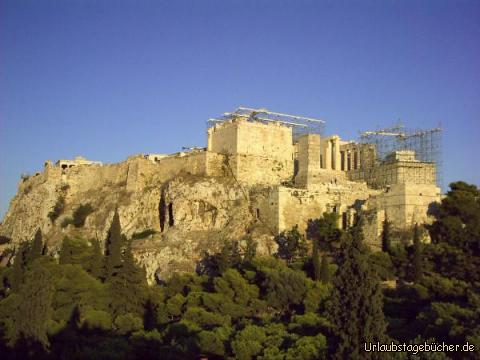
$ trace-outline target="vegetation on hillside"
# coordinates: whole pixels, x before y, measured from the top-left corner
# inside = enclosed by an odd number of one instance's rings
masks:
[[[360,217],[355,226],[345,232],[338,229],[335,214],[326,214],[309,222],[306,238],[295,227],[277,236],[278,251],[275,257],[257,257],[255,239],[247,237],[244,248],[228,241],[217,254],[205,254],[196,274],[175,274],[166,282],[147,286],[144,270],[135,263],[131,248],[132,240],[122,235],[118,214],[114,216],[103,250],[99,241],[65,237],[57,260],[49,255],[39,230],[32,241],[19,244],[13,265],[0,270],[0,351],[3,359],[193,359],[202,357],[210,359],[375,359],[383,358],[412,359],[413,354],[399,353],[391,354],[364,352],[364,342],[401,343],[445,342],[449,344],[474,344],[477,353],[419,353],[414,359],[475,359],[480,348],[480,199],[477,187],[459,182],[454,184],[437,210],[435,223],[425,228],[420,223],[413,228],[408,243],[394,241],[389,222],[385,222],[382,240],[385,252],[371,254],[363,242]],[[422,230],[429,231],[432,241],[429,245],[422,243]],[[382,281],[396,279],[396,287],[382,287]],[[92,212],[79,210],[78,220],[83,220]]]

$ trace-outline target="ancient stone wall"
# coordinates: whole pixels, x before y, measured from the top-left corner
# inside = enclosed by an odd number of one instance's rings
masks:
[[[373,251],[382,251],[382,242],[381,238],[383,229],[383,223],[385,219],[385,210],[374,210],[372,211],[366,211],[364,214],[364,220],[363,231],[365,244]]]
[[[297,150],[298,172],[295,177],[295,185],[298,187],[308,188],[314,180],[315,176],[320,172],[320,135],[316,134],[307,134],[298,138],[298,142],[296,145]]]
[[[278,215],[271,221],[277,221],[273,226],[277,232],[290,229],[298,223],[300,231],[305,231],[308,219],[315,219],[321,217],[324,212],[336,212],[339,216],[339,227],[347,228],[353,224],[353,213],[361,209],[362,204],[366,202],[370,195],[377,194],[380,192],[374,190],[368,189],[365,185],[351,182],[345,182],[343,183],[336,183],[324,184],[316,189],[303,189],[283,187],[281,186],[275,188],[270,197],[270,203],[273,208],[278,207]]]
[[[436,170],[434,164],[415,161],[397,161],[395,162],[385,162],[373,167],[354,170],[348,172],[349,179],[353,181],[366,181],[370,186],[378,188],[384,188],[389,185],[398,184],[436,184]]]
[[[233,120],[225,123],[218,124],[208,129],[207,138],[207,144],[208,142],[207,150],[218,153],[227,154],[237,154],[237,137],[238,127],[237,125],[239,120]]]
[[[292,132],[291,128],[275,123],[252,122],[241,119],[237,119],[213,126],[208,130],[208,151],[229,155],[229,164],[235,177],[241,182],[248,184],[277,184],[283,181],[291,180],[293,176],[293,153]]]
[[[371,198],[369,202],[369,208],[380,210],[384,210],[388,219],[392,222],[393,226],[397,228],[406,228],[411,226],[415,223],[429,223],[432,219],[430,215],[432,204],[440,201],[440,190],[436,185],[422,184],[396,184],[390,186],[389,190]]]

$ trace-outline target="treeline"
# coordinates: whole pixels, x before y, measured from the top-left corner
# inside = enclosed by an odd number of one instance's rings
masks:
[[[466,341],[480,349],[480,199],[477,186],[460,182],[451,184],[451,190],[435,211],[436,221],[430,226],[414,226],[406,242],[397,241],[387,219],[382,238],[384,252],[371,253],[363,243],[362,218],[347,233],[338,229],[336,215],[328,214],[309,222],[306,237],[294,228],[277,236],[278,250],[275,257],[256,256],[256,241],[250,237],[241,243],[227,242],[217,254],[204,254],[196,274],[175,274],[167,281],[148,287],[144,271],[134,262],[130,240],[122,235],[118,214],[114,216],[103,250],[99,241],[65,237],[57,260],[49,255],[39,231],[32,242],[19,245],[13,266],[0,269],[0,351],[2,358],[95,359],[326,359],[415,358],[409,353],[373,353],[364,351],[364,342],[387,343],[393,340],[404,343],[443,342],[463,345]],[[416,359],[478,358],[478,353],[425,353],[417,355]],[[426,230],[433,241],[429,245],[422,241]]]

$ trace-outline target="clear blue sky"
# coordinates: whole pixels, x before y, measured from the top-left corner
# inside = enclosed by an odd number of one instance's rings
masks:
[[[480,1],[180,1],[0,0],[0,217],[4,214],[14,193],[21,173],[40,171],[46,159],[71,158],[78,155],[105,162],[118,162],[137,152],[173,153],[186,145],[205,145],[206,119],[241,105],[269,108],[273,110],[327,119],[327,133],[338,133],[344,138],[356,138],[359,131],[395,123],[399,119],[413,127],[435,127],[440,121],[444,128],[444,184],[459,179],[480,184],[480,172],[477,154],[480,143]]]

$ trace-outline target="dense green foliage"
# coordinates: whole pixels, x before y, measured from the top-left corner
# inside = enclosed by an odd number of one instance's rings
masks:
[[[342,240],[342,249],[339,261],[339,269],[334,280],[329,312],[333,328],[332,358],[337,359],[356,358],[377,358],[381,353],[364,353],[364,342],[381,343],[386,343],[386,324],[383,312],[383,299],[378,276],[368,262],[368,251],[363,242],[362,223],[360,220]]]
[[[384,354],[363,352],[364,341],[420,343],[431,341],[461,344],[468,342],[480,349],[480,218],[479,193],[475,186],[456,182],[436,211],[437,220],[430,226],[419,225],[412,229],[407,242],[390,241],[388,252],[371,253],[363,243],[361,220],[346,233],[338,229],[336,215],[328,214],[310,221],[306,238],[295,227],[277,237],[278,249],[275,257],[257,257],[255,239],[248,237],[239,242],[226,242],[216,254],[205,254],[195,274],[174,273],[167,281],[148,286],[144,270],[136,264],[132,252],[135,243],[123,237],[118,212],[114,215],[103,250],[100,241],[69,237],[64,238],[58,259],[46,254],[44,242],[39,231],[33,239],[18,246],[12,267],[0,268],[0,349],[3,358],[108,359],[193,359],[202,355],[211,359],[372,359],[381,358]],[[476,358],[473,353],[421,353],[417,359]],[[381,287],[381,281],[394,279],[397,287]],[[421,243],[425,229],[429,232],[433,243]],[[410,359],[412,354],[397,353],[390,358]]]

